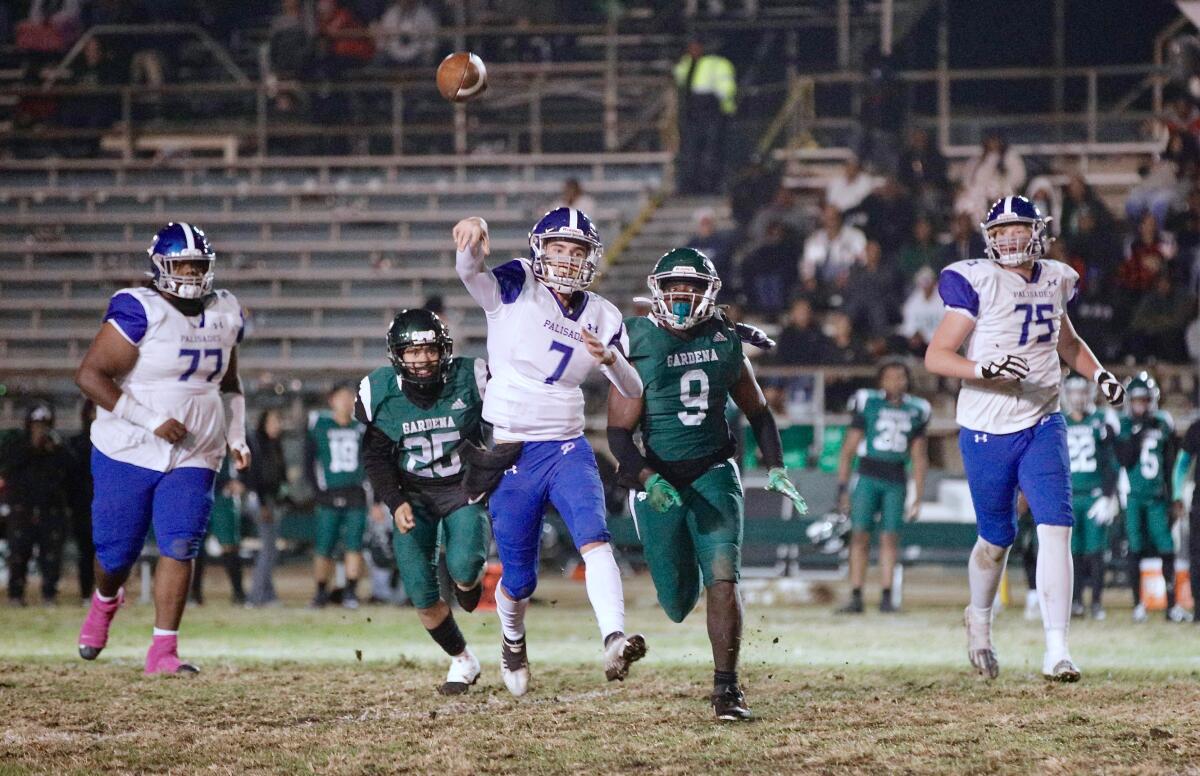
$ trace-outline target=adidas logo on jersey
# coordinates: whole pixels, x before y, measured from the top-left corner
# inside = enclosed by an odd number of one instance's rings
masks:
[[[455,400],[451,406],[451,410],[461,410],[466,409],[466,405],[461,397]]]
[[[723,333],[717,331],[712,338],[713,342],[725,342],[728,340]]]

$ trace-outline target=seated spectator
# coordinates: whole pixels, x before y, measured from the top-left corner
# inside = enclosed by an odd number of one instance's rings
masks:
[[[834,311],[827,316],[826,323],[826,328],[831,340],[832,348],[826,355],[826,364],[833,365],[858,365],[870,363],[870,358],[865,345],[865,338],[858,336],[854,329],[852,319],[843,311]]]
[[[1076,235],[1079,231],[1077,222],[1079,209],[1086,207],[1090,210],[1096,227],[1099,232],[1111,234],[1115,233],[1115,223],[1112,215],[1099,197],[1080,173],[1070,175],[1067,184],[1063,191],[1061,235],[1069,239]]]
[[[1146,211],[1138,221],[1137,233],[1130,241],[1126,250],[1124,259],[1118,268],[1116,282],[1118,288],[1124,292],[1127,301],[1138,298],[1153,288],[1159,275],[1168,271],[1168,264],[1175,253],[1175,247],[1169,236],[1160,231],[1157,221],[1152,213]]]
[[[922,356],[945,312],[944,306],[937,291],[936,276],[934,270],[928,266],[924,266],[915,274],[915,287],[904,303],[902,310],[902,320],[898,333],[907,339],[910,352],[916,356]]]
[[[829,352],[833,343],[821,330],[815,319],[811,301],[806,298],[799,298],[792,303],[786,323],[779,335],[773,354],[773,363],[780,365],[813,365],[825,363],[830,356]]]
[[[386,63],[403,66],[427,66],[432,65],[438,41],[439,20],[433,11],[419,0],[394,0],[372,28],[381,57]]]
[[[852,155],[846,162],[842,170],[828,182],[825,192],[825,201],[835,206],[844,214],[857,208],[876,187],[880,181],[864,170],[857,155]]]
[[[742,261],[740,286],[742,290],[746,307],[753,315],[763,318],[772,318],[783,311],[792,295],[796,279],[796,246],[785,225],[777,221],[768,226],[766,240],[746,256]]]
[[[565,180],[561,197],[551,208],[564,207],[572,207],[594,217],[597,210],[597,204],[594,198],[584,190],[578,178],[571,177]]]
[[[15,26],[15,42],[17,47],[25,51],[47,53],[64,53],[79,37],[82,32],[82,0],[33,0],[28,16]]]
[[[1025,195],[1038,209],[1042,216],[1048,220],[1048,233],[1054,237],[1058,237],[1061,232],[1062,200],[1060,193],[1049,177],[1044,175],[1033,178],[1029,183],[1026,189]]]
[[[918,207],[929,212],[940,212],[944,207],[948,191],[947,167],[945,159],[935,145],[931,142],[927,131],[920,127],[916,127],[909,131],[906,145],[902,152],[898,173],[898,179],[911,193]]]
[[[893,269],[884,264],[881,244],[874,240],[869,240],[866,244],[862,260],[850,268],[844,291],[844,310],[851,319],[856,330],[868,337],[881,336],[889,332],[900,319],[899,310],[903,286]]]
[[[1101,229],[1091,205],[1083,205],[1074,210],[1074,236],[1056,241],[1053,246],[1063,243],[1063,260],[1072,265],[1080,275],[1079,291],[1084,292],[1088,287],[1106,285],[1121,262],[1122,255],[1120,244],[1112,232]]]
[[[1122,350],[1122,322],[1128,316],[1122,315],[1115,296],[1110,289],[1092,285],[1080,293],[1070,310],[1070,318],[1080,338],[1087,342],[1099,360],[1104,363],[1119,361],[1123,355]]]
[[[1188,193],[1186,210],[1174,213],[1168,217],[1167,230],[1173,235],[1177,250],[1172,276],[1177,283],[1185,283],[1194,294],[1197,289],[1197,281],[1200,277],[1200,188],[1194,187]]]
[[[770,202],[758,210],[751,223],[747,237],[748,242],[753,245],[764,240],[769,225],[775,222],[782,222],[797,238],[809,232],[810,224],[809,215],[794,191],[781,184],[774,189],[774,193]],[[758,195],[761,199],[761,189]]]
[[[1026,180],[1026,169],[1022,157],[1008,145],[1002,133],[993,130],[985,136],[979,155],[968,162],[963,179],[962,202],[955,207],[971,212],[984,211],[999,198],[1019,193]]]
[[[971,214],[961,211],[956,213],[951,223],[951,235],[950,240],[942,249],[939,264],[941,268],[958,261],[983,258],[985,254],[985,244],[976,220]]]
[[[1200,140],[1200,111],[1184,91],[1172,89],[1166,99],[1166,108],[1160,119],[1163,125],[1168,133],[1184,133]]]
[[[913,203],[908,193],[895,178],[887,177],[881,182],[874,192],[868,195],[861,205],[860,210],[865,217],[865,222],[861,227],[868,237],[879,242],[885,256],[889,260],[893,259],[901,247],[910,236],[915,215]]]
[[[711,208],[699,208],[693,216],[697,230],[688,238],[686,245],[702,252],[712,261],[723,283],[722,292],[726,298],[732,298],[737,294],[738,284],[733,269],[732,236],[725,232],[718,231],[715,211]]]
[[[932,222],[926,215],[918,215],[913,222],[909,241],[902,247],[897,255],[896,264],[898,270],[906,281],[912,280],[921,267],[929,267],[936,271],[942,269],[941,260],[942,248],[936,241]]]
[[[1195,316],[1195,301],[1184,287],[1175,285],[1168,274],[1163,272],[1156,277],[1150,291],[1142,297],[1132,313],[1129,323],[1129,336],[1125,350],[1141,357],[1150,357],[1170,363],[1182,363],[1187,361],[1187,354],[1184,335],[1189,324]]]
[[[832,284],[839,278],[844,278],[852,265],[858,262],[864,254],[867,240],[865,234],[857,228],[844,223],[841,212],[836,206],[827,203],[822,209],[821,228],[816,231],[805,241],[799,269],[800,276],[809,290],[814,289],[819,284]]]
[[[1200,153],[1195,138],[1179,133],[1174,133],[1169,136],[1165,150],[1154,162],[1140,170],[1141,179],[1130,191],[1125,205],[1126,215],[1130,223],[1137,223],[1144,213],[1152,213],[1160,227],[1165,224],[1168,213],[1184,200],[1180,182],[1187,180],[1196,166]]]
[[[269,58],[273,74],[283,78],[297,78],[304,71],[312,51],[312,28],[301,7],[301,0],[283,0],[280,11],[271,21],[268,31]]]
[[[375,51],[374,44],[361,21],[356,18],[351,11],[341,5],[338,0],[317,0],[317,29],[322,56],[326,64],[336,70],[346,67],[358,66],[372,61]]]

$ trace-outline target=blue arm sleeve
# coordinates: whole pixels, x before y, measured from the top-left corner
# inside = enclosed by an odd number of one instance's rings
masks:
[[[132,345],[138,345],[145,335],[148,325],[147,315],[141,303],[129,293],[120,293],[113,296],[104,317],[105,322],[111,321]]]
[[[1172,500],[1182,500],[1186,480],[1192,461],[1192,455],[1185,450],[1181,450],[1176,459],[1173,476],[1173,481]]]
[[[979,299],[978,294],[965,277],[953,270],[944,270],[940,273],[938,290],[943,302],[947,307],[956,309],[968,313],[973,319],[979,315]]]

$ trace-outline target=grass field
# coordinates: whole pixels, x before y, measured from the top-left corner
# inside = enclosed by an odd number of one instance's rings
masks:
[[[921,773],[1200,772],[1200,627],[1159,622],[1134,627],[1126,609],[1114,609],[1108,622],[1073,625],[1073,652],[1085,675],[1080,685],[1047,685],[1040,677],[1041,627],[1008,610],[996,622],[1002,677],[989,685],[968,675],[961,624],[961,579],[942,574],[913,585],[907,612],[898,616],[833,617],[828,606],[749,607],[742,671],[756,722],[717,726],[706,703],[711,671],[702,610],[675,626],[657,608],[645,578],[628,581],[628,620],[646,634],[651,652],[623,684],[604,683],[595,626],[579,583],[547,579],[528,619],[534,690],[520,701],[509,697],[498,677],[497,623],[492,612],[458,617],[485,673],[470,695],[450,700],[436,695],[446,663],[409,608],[304,611],[298,580],[293,606],[255,611],[232,608],[219,599],[187,613],[180,650],[204,669],[200,677],[145,679],[139,671],[151,624],[150,607],[129,605],[118,616],[110,646],[96,664],[79,661],[73,648],[82,608],[0,610],[0,774],[127,772],[515,773],[604,772],[688,773],[893,772]]]

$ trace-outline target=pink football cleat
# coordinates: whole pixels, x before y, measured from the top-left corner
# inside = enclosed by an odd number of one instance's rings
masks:
[[[152,638],[152,643],[147,653],[145,668],[145,675],[162,674],[194,674],[199,672],[198,668],[190,664],[181,662],[177,654],[177,635],[157,635]]]
[[[103,601],[98,598],[98,591],[94,592],[86,617],[82,625],[79,637],[79,655],[86,660],[94,660],[100,653],[106,645],[110,625],[118,609],[124,602],[124,589],[120,588],[116,597],[113,601]]]

